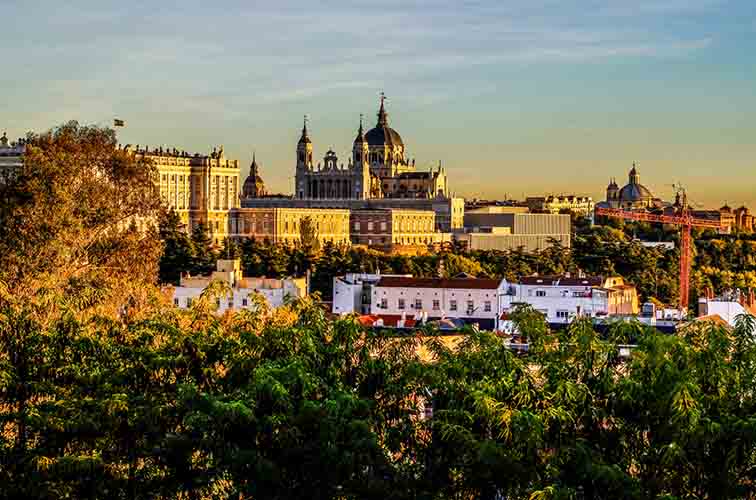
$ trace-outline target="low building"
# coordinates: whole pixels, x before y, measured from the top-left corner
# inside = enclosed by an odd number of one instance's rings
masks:
[[[350,215],[351,239],[353,244],[369,246],[386,250],[391,250],[395,246],[427,246],[436,242],[435,215],[434,211],[389,209],[372,209],[368,210],[353,210]]]
[[[384,277],[398,277],[411,278],[411,275],[382,275],[379,273],[348,273],[344,276],[334,277],[333,282],[333,289],[332,312],[339,315],[355,313],[360,314],[369,314],[371,310],[372,287]]]
[[[499,299],[503,296],[506,284],[504,280],[470,278],[454,278],[450,279],[434,278],[382,277],[372,288],[372,296],[370,300],[370,314],[386,320],[412,318],[427,320],[439,320],[447,318],[456,318],[467,324],[476,324],[483,329],[497,329],[500,308]]]
[[[564,275],[566,276],[538,276],[521,278],[519,283],[508,283],[501,301],[501,312],[505,315],[521,304],[526,304],[541,312],[550,324],[566,324],[581,316],[597,318],[610,316],[635,315],[639,314],[639,307],[636,289],[633,285],[626,284],[621,277],[612,277],[604,278],[596,276],[589,277]]]
[[[309,217],[315,225],[318,239],[322,245],[327,242],[338,244],[349,244],[350,240],[349,225],[351,211],[343,209],[283,208],[242,208],[230,211],[230,235],[236,239],[249,238],[259,240],[268,240],[274,243],[293,244],[299,241],[301,236],[300,232],[302,220]]]
[[[209,276],[181,276],[180,285],[173,289],[173,301],[175,306],[181,308],[191,307],[192,303],[199,298],[204,290],[214,281],[221,281],[228,284],[231,291],[228,296],[217,299],[218,312],[222,313],[228,310],[235,310],[246,309],[252,306],[252,295],[258,294],[264,297],[271,308],[280,307],[289,298],[302,298],[308,294],[306,278],[288,279],[276,279],[244,277],[241,268],[241,262],[237,260],[218,260],[217,269]]]
[[[712,294],[706,294],[698,299],[698,313],[700,318],[715,317],[716,315],[730,326],[735,327],[739,317],[747,315],[756,316],[756,298],[753,292],[747,293],[743,293],[739,290],[727,290],[717,297]]]
[[[0,183],[5,183],[12,179],[18,175],[23,165],[23,156],[25,149],[25,143],[24,138],[14,142],[9,141],[5,132],[0,139]]]
[[[527,252],[534,252],[551,247],[555,241],[565,248],[571,247],[571,216],[564,214],[549,214],[511,213],[483,210],[465,213],[465,227],[464,232],[454,232],[454,239],[461,242],[470,250],[498,250],[502,251],[513,250],[520,248]]]
[[[587,217],[592,216],[595,207],[592,197],[570,195],[550,195],[541,197],[527,197],[526,203],[531,212],[558,214],[567,211]]]

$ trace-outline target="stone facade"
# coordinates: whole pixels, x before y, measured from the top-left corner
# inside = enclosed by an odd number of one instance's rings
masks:
[[[349,228],[350,216],[350,211],[342,209],[312,209],[283,207],[279,208],[267,207],[269,208],[247,208],[235,209],[231,211],[229,224],[231,238],[250,238],[258,240],[268,240],[275,243],[294,244],[300,240],[300,230],[302,219],[309,216],[315,224],[318,238],[321,244],[328,241],[338,244],[348,244],[350,240]]]
[[[433,211],[415,210],[381,209],[355,210],[351,212],[350,221],[352,243],[390,250],[395,246],[402,245],[427,246],[435,242],[438,234],[435,230],[435,215]]]
[[[591,197],[570,195],[550,195],[542,197],[527,197],[526,202],[529,209],[534,212],[557,214],[567,210],[583,216],[591,216],[594,210],[594,203]]]
[[[137,160],[149,160],[156,169],[156,182],[161,199],[166,206],[176,211],[185,227],[190,230],[200,224],[204,224],[214,243],[219,245],[229,234],[229,215],[231,210],[239,208],[240,201],[240,170],[238,161],[226,159],[222,147],[214,149],[209,155],[191,154],[173,149],[158,148],[151,150],[147,147],[143,148],[127,145],[126,150],[132,152]]]

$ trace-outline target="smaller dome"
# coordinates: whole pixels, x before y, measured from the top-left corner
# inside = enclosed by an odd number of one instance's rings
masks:
[[[264,181],[259,174],[259,169],[254,154],[253,157],[253,161],[250,167],[250,173],[245,180],[242,189],[242,193],[245,198],[254,198],[263,196],[266,194]]]
[[[730,206],[726,204],[720,208],[720,212],[731,212],[732,210]]]
[[[640,184],[628,184],[619,191],[619,197],[620,201],[630,202],[645,201],[651,200],[653,197],[650,191],[644,186]]]

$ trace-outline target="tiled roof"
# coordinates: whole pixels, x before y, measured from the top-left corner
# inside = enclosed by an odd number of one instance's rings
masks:
[[[382,277],[376,286],[381,287],[404,288],[442,288],[465,289],[491,289],[496,290],[499,286],[502,280],[490,279],[468,278],[453,278],[449,279],[435,278],[419,278],[397,277]]]

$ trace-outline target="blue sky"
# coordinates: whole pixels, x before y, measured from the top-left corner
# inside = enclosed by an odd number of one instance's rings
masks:
[[[86,123],[107,123],[117,115],[128,123],[119,133],[122,143],[168,145],[192,151],[208,151],[218,143],[247,167],[254,149],[270,189],[290,191],[295,146],[304,113],[308,114],[317,157],[332,147],[346,161],[361,112],[373,122],[380,90],[387,93],[391,124],[402,134],[410,154],[423,167],[443,162],[457,194],[474,197],[571,192],[601,197],[609,177],[625,179],[632,160],[640,161],[642,181],[660,196],[670,197],[674,181],[687,185],[692,200],[709,205],[747,203],[756,209],[756,2],[717,0],[561,1],[539,0],[472,1],[290,2],[219,1],[147,2],[1,0],[0,127],[15,136],[73,119]]]

